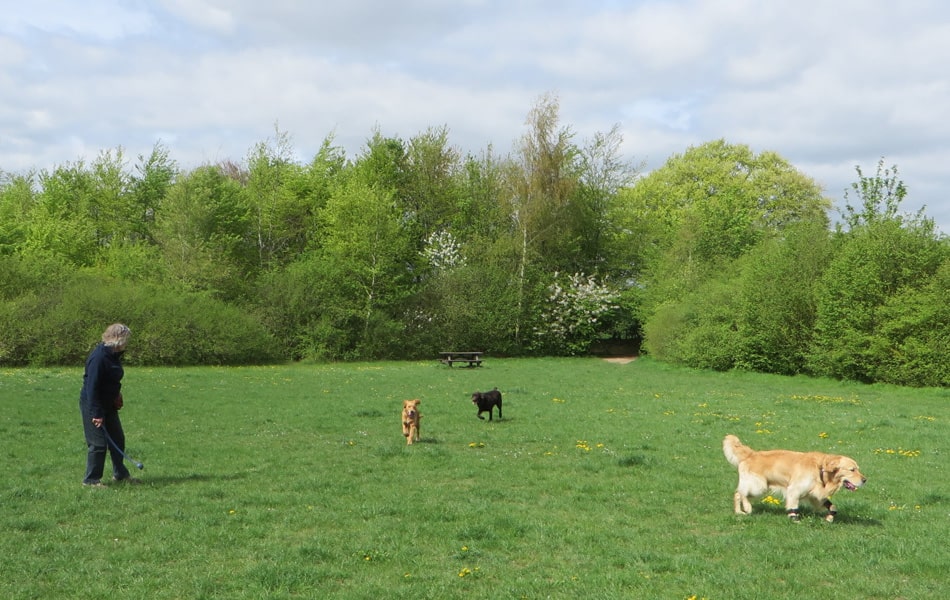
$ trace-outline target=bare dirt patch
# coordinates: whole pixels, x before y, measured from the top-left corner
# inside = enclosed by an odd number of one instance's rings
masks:
[[[626,364],[634,361],[638,358],[635,356],[619,356],[615,357],[606,357],[602,359],[612,363],[622,364]]]

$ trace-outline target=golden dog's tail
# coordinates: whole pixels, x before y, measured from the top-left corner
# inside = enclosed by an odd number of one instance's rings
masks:
[[[730,434],[725,436],[723,443],[723,452],[728,462],[737,468],[739,463],[744,460],[755,451],[740,442],[739,438],[734,435]]]

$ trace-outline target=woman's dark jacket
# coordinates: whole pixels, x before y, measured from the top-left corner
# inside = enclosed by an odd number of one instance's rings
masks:
[[[80,396],[80,401],[88,418],[103,418],[105,412],[113,412],[117,410],[115,402],[120,393],[124,371],[121,361],[122,353],[116,352],[111,348],[100,342],[92,351],[86,361],[83,383]]]

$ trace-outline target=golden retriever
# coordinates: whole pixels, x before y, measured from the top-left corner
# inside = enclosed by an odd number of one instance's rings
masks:
[[[411,445],[415,441],[419,441],[420,437],[420,422],[421,416],[417,406],[422,402],[418,399],[404,400],[401,418],[403,435],[407,438],[407,445]]]
[[[866,483],[866,478],[860,473],[857,463],[850,457],[816,452],[800,452],[785,450],[756,451],[745,445],[735,435],[726,435],[723,441],[723,451],[727,461],[738,469],[739,481],[734,497],[734,509],[736,514],[750,514],[752,508],[749,499],[763,496],[770,490],[783,492],[787,516],[795,521],[799,520],[799,501],[805,497],[818,511],[823,507],[828,510],[825,520],[832,523],[836,514],[836,508],[829,498],[842,487],[852,492]]]

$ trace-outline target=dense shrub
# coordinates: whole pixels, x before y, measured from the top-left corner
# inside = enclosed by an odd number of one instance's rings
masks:
[[[0,255],[0,301],[7,300],[13,300],[22,295],[31,293],[71,277],[75,269],[63,261],[50,256],[38,255],[27,256],[9,255]]]
[[[80,273],[65,282],[51,285],[32,294],[25,294],[3,305],[3,337],[6,341],[0,354],[0,364],[73,365],[81,364],[108,324],[119,321],[128,324],[134,333],[126,359],[132,364],[168,365],[213,364],[239,364],[269,362],[277,358],[269,335],[259,323],[235,307],[198,295],[186,294],[149,285],[131,285],[95,275]]]
[[[869,354],[874,358],[873,379],[877,381],[916,386],[950,386],[950,258],[947,258],[932,279],[919,288],[907,288],[889,298],[876,314],[878,323],[870,339]]]
[[[738,317],[741,346],[737,364],[743,368],[757,371],[789,375],[800,373],[805,370],[808,352],[816,317],[816,298],[815,285],[826,267],[831,255],[828,232],[821,223],[805,223],[788,228],[781,239],[769,240],[752,250],[741,262],[741,274],[735,285],[740,311]]]
[[[880,364],[891,361],[892,357],[880,351],[885,347],[874,341],[880,334],[881,317],[880,310],[905,289],[920,289],[940,266],[947,247],[935,237],[931,223],[904,222],[899,217],[874,221],[846,233],[840,233],[834,256],[818,285],[815,335],[809,359],[810,370],[816,375],[870,382],[874,380]]]
[[[684,337],[683,333],[688,326],[688,310],[681,302],[669,301],[656,307],[644,322],[643,327],[643,351],[658,360],[664,361],[677,362],[683,354],[682,346]]]
[[[195,294],[184,295],[165,293],[157,296],[151,309],[139,315],[141,323],[135,344],[130,353],[135,361],[146,364],[177,365],[225,365],[258,364],[281,360],[273,345],[273,339],[258,321],[235,306],[226,304],[212,298]]]
[[[684,364],[692,367],[724,370],[736,367],[741,341],[738,330],[737,317],[739,313],[733,278],[725,274],[702,284],[694,291],[686,295],[679,301],[661,304],[644,326],[644,346],[647,352],[656,358]]]
[[[741,348],[741,338],[738,328],[738,299],[735,289],[735,280],[730,277],[725,276],[708,281],[689,297],[689,313],[692,317],[690,325],[686,330],[682,346],[684,350],[681,362],[691,367],[727,370],[736,367]]]
[[[505,355],[521,353],[517,329],[519,321],[517,286],[510,273],[496,264],[468,265],[441,272],[428,281],[415,310],[413,328],[407,332],[411,337],[431,345],[427,347],[428,353],[451,350],[476,350]]]
[[[405,347],[401,340],[403,325],[389,314],[390,306],[380,305],[368,308],[365,290],[349,276],[347,266],[315,253],[303,256],[283,269],[270,272],[260,280],[257,294],[261,301],[259,308],[263,321],[276,338],[278,352],[292,360],[342,360],[391,358],[402,355]]]

